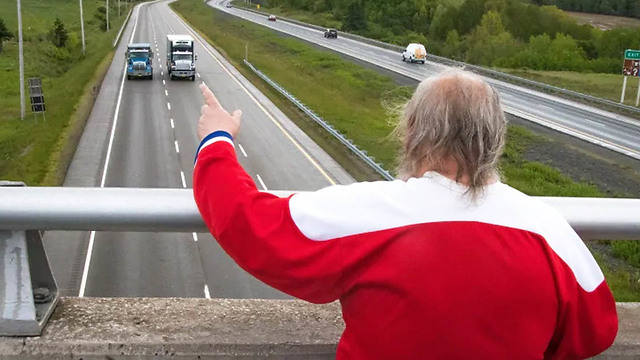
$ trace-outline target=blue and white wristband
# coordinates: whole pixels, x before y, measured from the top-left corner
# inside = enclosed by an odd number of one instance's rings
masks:
[[[214,143],[221,141],[225,141],[234,146],[233,137],[227,132],[222,130],[218,130],[213,132],[208,135],[201,141],[195,156],[194,165],[197,161],[198,155],[204,148]]]

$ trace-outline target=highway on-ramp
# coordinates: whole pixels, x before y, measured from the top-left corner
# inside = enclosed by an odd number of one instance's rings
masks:
[[[493,79],[486,78],[500,93],[506,112],[519,117],[624,154],[640,160],[640,121],[572,101]],[[207,3],[217,9],[264,26],[299,38],[349,56],[398,73],[419,81],[442,71],[448,67],[444,65],[428,61],[425,65],[402,62],[400,53],[398,52],[340,36],[336,39],[324,39],[322,31],[285,21],[268,21],[266,16],[235,7],[231,8],[225,7],[229,0],[212,0]]]
[[[271,190],[315,190],[332,184],[353,182],[351,177],[277,109],[273,104],[234,69],[211,47],[206,44],[168,7],[167,2],[150,2],[136,7],[124,32],[105,82],[115,84],[115,89],[105,88],[105,92],[116,96],[110,101],[97,101],[65,182],[65,186],[91,183],[90,174],[97,173],[94,186],[116,187],[191,188],[194,156],[198,144],[196,125],[203,102],[198,85],[202,80],[212,89],[224,107],[230,110],[242,109],[244,114],[241,130],[236,142],[236,152],[241,163],[253,178],[259,188]],[[92,232],[80,234],[55,233],[47,237],[46,245],[57,277],[66,295],[93,296],[110,296],[253,298],[282,298],[286,296],[262,284],[241,270],[221,249],[209,234]],[[181,80],[171,81],[166,71],[166,34],[188,34],[196,38],[197,81]],[[154,80],[125,80],[123,55],[129,42],[151,42],[154,53]],[[93,117],[105,119],[101,127],[92,126]],[[105,149],[91,149],[95,142],[104,143]],[[92,158],[85,150],[99,155]],[[96,162],[100,164],[99,171],[94,170]]]

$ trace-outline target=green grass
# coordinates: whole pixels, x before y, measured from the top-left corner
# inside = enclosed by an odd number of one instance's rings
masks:
[[[25,78],[41,76],[46,105],[46,122],[39,116],[35,119],[30,110],[28,94],[26,89],[27,115],[24,121],[20,120],[18,45],[16,39],[4,43],[0,58],[0,153],[0,179],[22,180],[29,185],[55,185],[60,184],[85,120],[97,93],[93,87],[98,86],[102,76],[96,76],[97,72],[104,74],[106,70],[104,62],[112,57],[112,43],[128,12],[126,1],[121,3],[122,17],[117,17],[117,1],[111,12],[111,30],[107,32],[99,31],[99,25],[93,17],[102,1],[84,1],[85,32],[86,38],[86,54],[82,56],[78,3],[64,0],[22,0],[25,71]],[[47,35],[56,16],[61,19],[70,33],[66,47],[58,49],[47,39]],[[16,2],[0,2],[0,13],[10,31],[17,32]]]
[[[241,64],[245,54],[245,43],[249,43],[249,59],[257,67],[321,115],[334,126],[339,129],[389,169],[394,167],[399,145],[397,141],[389,136],[398,114],[399,105],[408,99],[414,89],[396,85],[391,78],[383,76],[344,60],[340,57],[251,23],[223,14],[208,7],[198,0],[180,0],[170,5],[197,29],[270,98],[307,132],[314,132],[313,138],[339,162],[344,165],[347,150],[329,139],[327,133],[309,124],[309,120],[278,94]],[[603,196],[596,186],[585,183],[575,182],[557,170],[541,163],[525,161],[524,154],[528,146],[533,146],[545,140],[520,127],[510,126],[501,169],[507,183],[530,195],[565,196]],[[606,275],[611,277],[612,288],[617,298],[624,301],[640,300],[640,288],[632,286],[639,274],[603,266]],[[620,247],[620,257],[640,252],[639,243],[634,243],[628,248]]]
[[[507,69],[501,68],[500,71],[517,76],[559,87],[602,98],[611,100],[616,102],[620,102],[623,80],[622,75],[612,74],[588,73],[582,73],[566,71],[543,71],[527,70]],[[635,105],[635,101],[638,89],[639,79],[628,78],[625,100],[625,104],[630,105]]]

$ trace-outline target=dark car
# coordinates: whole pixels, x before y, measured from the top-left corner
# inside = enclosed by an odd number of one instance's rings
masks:
[[[324,37],[327,38],[338,38],[338,33],[336,29],[332,29],[332,28],[330,29],[326,29],[324,33]]]
[[[269,21],[276,21],[276,16],[274,15],[269,15],[268,18]]]

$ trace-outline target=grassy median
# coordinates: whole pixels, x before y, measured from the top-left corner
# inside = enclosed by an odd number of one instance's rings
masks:
[[[64,179],[64,175],[107,68],[113,55],[112,44],[129,10],[126,2],[121,2],[121,16],[118,16],[117,2],[112,2],[110,17],[110,31],[102,31],[99,7],[104,6],[102,1],[84,1],[85,34],[86,52],[82,54],[78,3],[61,0],[22,0],[25,78],[40,76],[46,104],[46,120],[41,116],[34,117],[30,110],[28,89],[25,89],[27,110],[25,120],[20,120],[20,100],[18,46],[16,37],[4,43],[0,56],[0,162],[0,179],[20,180],[30,185],[59,185]],[[0,15],[11,32],[17,34],[16,2],[9,1],[0,3]],[[50,30],[56,18],[60,19],[67,31],[68,37],[64,46],[58,47],[53,44]]]
[[[252,74],[242,63],[245,53],[245,44],[249,45],[249,60],[258,68],[300,99],[378,160],[388,169],[394,169],[399,143],[388,136],[395,125],[398,106],[410,96],[412,88],[398,86],[392,79],[345,60],[337,55],[249,22],[225,14],[209,7],[199,0],[180,0],[170,5],[204,36],[300,126],[308,133],[358,179],[371,178],[372,174],[354,173],[347,149],[331,141],[322,130],[317,130],[307,118],[261,80]],[[556,169],[538,162],[527,161],[525,154],[527,149],[547,140],[520,127],[510,126],[507,145],[501,168],[507,183],[531,195],[566,196],[604,196],[603,192],[595,185],[583,182],[576,182]],[[640,301],[640,260],[633,260],[633,254],[638,252],[638,243],[621,246],[617,253],[612,254],[611,246],[605,243],[596,243],[600,247],[606,247],[607,253],[595,248],[598,259],[602,265],[619,301]]]

